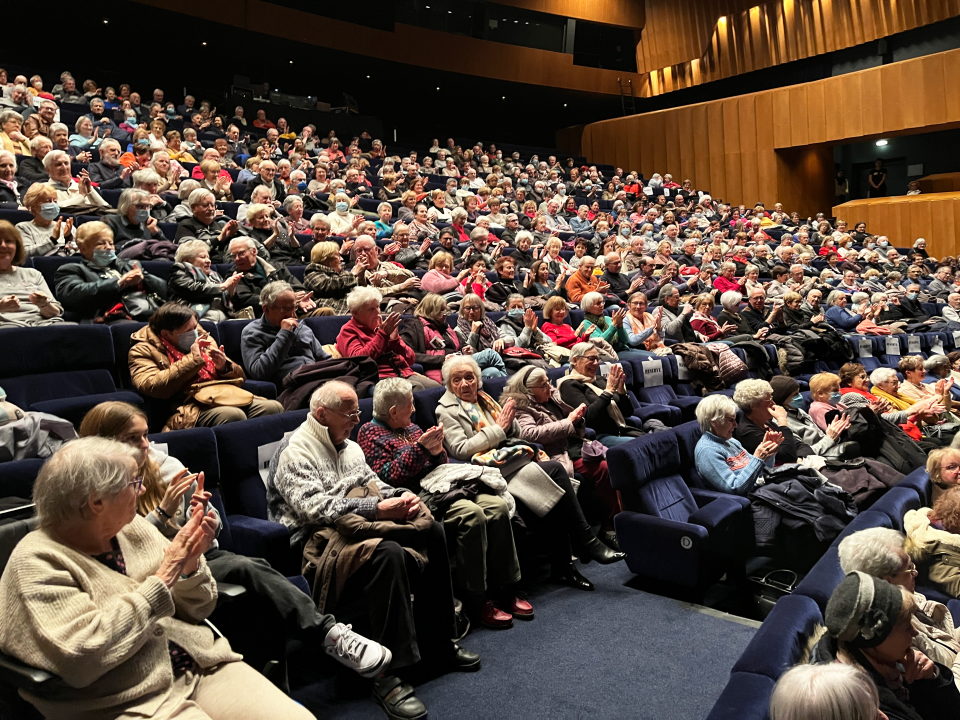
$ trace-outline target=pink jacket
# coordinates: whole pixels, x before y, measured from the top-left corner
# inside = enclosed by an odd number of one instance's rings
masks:
[[[428,292],[439,294],[443,294],[451,292],[459,288],[459,284],[455,276],[446,275],[436,269],[427,271],[421,280],[421,288]]]

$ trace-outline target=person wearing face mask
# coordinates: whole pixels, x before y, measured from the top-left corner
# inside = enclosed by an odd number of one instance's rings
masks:
[[[238,387],[247,379],[243,369],[226,357],[223,347],[219,347],[199,324],[195,311],[187,305],[171,302],[163,305],[154,313],[147,324],[132,335],[128,359],[133,387],[145,396],[170,402],[163,432],[195,427],[209,427],[256,417],[282,413],[284,408],[279,402],[258,397]],[[221,385],[228,393],[228,397],[210,402],[198,400],[198,393],[202,394],[205,384],[232,381]]]
[[[60,208],[56,201],[56,191],[46,184],[34,183],[23,196],[24,207],[33,215],[33,220],[20,222],[16,226],[22,238],[26,256],[67,255],[75,252],[73,232],[73,218],[64,219],[60,217]]]
[[[118,213],[107,217],[106,222],[113,232],[115,245],[120,252],[128,245],[141,240],[163,240],[167,239],[159,227],[157,220],[150,215],[151,206],[149,194],[145,191],[131,188],[123,191],[118,202]]]
[[[118,258],[114,249],[113,232],[107,224],[95,220],[79,226],[75,232],[78,251],[83,257],[82,262],[61,264],[55,275],[55,295],[65,308],[65,319],[83,322],[101,321],[108,324],[130,321],[129,309],[124,305],[124,297],[135,293],[142,299],[157,297],[163,300],[167,295],[166,282],[147,272],[135,261]],[[148,320],[144,312],[134,318],[141,321]]]

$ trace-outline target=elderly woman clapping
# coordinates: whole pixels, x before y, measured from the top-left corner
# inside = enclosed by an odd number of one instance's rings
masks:
[[[160,240],[166,239],[159,227],[157,219],[151,216],[152,205],[150,201],[150,194],[143,190],[132,188],[127,188],[121,194],[118,205],[118,213],[107,217],[106,222],[113,232],[115,245],[120,252],[128,245],[147,239]]]
[[[587,427],[595,431],[600,442],[607,447],[625,443],[644,434],[640,429],[628,425],[626,419],[633,414],[633,406],[626,389],[624,372],[620,364],[612,365],[605,381],[598,376],[600,354],[596,346],[589,342],[579,342],[571,348],[569,373],[558,381],[560,396],[569,407],[576,407],[584,403],[587,409],[585,414]]]
[[[761,475],[764,466],[772,468],[782,437],[779,433],[769,432],[751,455],[733,435],[737,427],[737,404],[726,395],[709,395],[696,406],[696,417],[703,433],[695,448],[695,465],[698,472],[715,490],[744,496],[752,491]]]
[[[40,255],[68,255],[75,252],[73,232],[74,222],[72,216],[65,219],[60,215],[60,208],[57,202],[57,192],[50,185],[43,183],[33,183],[22,197],[23,205],[33,216],[33,220],[16,223],[21,234],[28,257]]]
[[[562,464],[572,478],[578,472],[586,481],[580,483],[577,495],[588,521],[593,525],[602,525],[605,530],[603,538],[611,547],[618,549],[613,529],[613,516],[621,509],[617,494],[610,485],[607,462],[595,454],[585,458],[581,451],[585,439],[586,418],[586,404],[573,408],[565,403],[542,368],[525,368],[510,378],[500,399],[502,405],[512,398],[516,409],[516,417],[522,439],[542,445],[550,459]]]
[[[55,694],[25,695],[47,718],[168,717],[197,711],[269,718],[307,718],[314,717],[250,667],[202,622],[216,606],[217,588],[202,554],[214,544],[217,518],[199,504],[171,542],[136,511],[143,485],[138,473],[138,449],[112,440],[90,437],[67,444],[42,467],[33,491],[41,527],[18,543],[0,581],[0,648],[9,655],[60,676]]]
[[[380,378],[403,376],[418,390],[437,387],[439,383],[412,370],[411,366],[415,361],[415,354],[399,335],[400,313],[392,313],[381,319],[380,309],[381,293],[373,287],[356,287],[347,295],[347,307],[352,317],[341,329],[336,342],[337,349],[342,357],[366,356],[378,362]]]
[[[938,397],[932,396],[917,400],[906,397],[901,391],[901,385],[896,372],[893,368],[881,367],[873,371],[870,375],[871,386],[870,391],[873,396],[885,400],[890,403],[895,411],[905,412],[907,420],[912,421],[919,425],[935,426],[942,421],[953,417]],[[950,445],[950,438],[937,439],[928,437],[924,438],[939,444]]]
[[[201,320],[219,322],[232,317],[232,299],[243,274],[235,272],[226,281],[212,268],[208,244],[201,240],[189,240],[178,246],[173,267],[168,278],[168,288],[172,299],[188,305],[195,311]]]
[[[423,495],[433,511],[441,518],[457,558],[458,578],[468,614],[471,619],[494,629],[512,627],[513,618],[529,620],[535,615],[532,606],[516,594],[512,587],[521,579],[510,519],[515,504],[499,476],[491,481],[496,487],[476,481],[477,470],[470,473],[471,481],[455,470],[463,465],[444,468],[448,474],[437,469],[447,464],[443,423],[424,431],[411,421],[414,405],[412,386],[403,378],[389,378],[376,384],[373,401],[373,421],[360,427],[358,442],[372,468],[385,483]],[[454,499],[451,491],[468,484],[479,489]]]
[[[843,539],[837,548],[841,568],[845,574],[860,572],[886,581],[907,591],[912,598],[915,606],[911,623],[916,634],[911,644],[913,648],[935,661],[951,669],[956,683],[960,682],[960,631],[955,628],[950,611],[946,606],[934,600],[929,600],[916,590],[917,568],[905,549],[906,537],[898,530],[876,527],[856,532]]]
[[[498,468],[508,482],[508,488],[517,501],[517,509],[527,526],[536,531],[542,529],[550,534],[553,549],[552,568],[554,578],[584,590],[593,590],[593,585],[581,575],[570,559],[570,542],[581,556],[604,564],[618,561],[625,557],[598,542],[585,518],[567,472],[561,464],[549,460],[521,440],[521,428],[515,417],[515,402],[509,398],[502,407],[480,389],[480,369],[470,356],[455,356],[443,366],[444,384],[447,390],[438,403],[437,417],[444,427],[444,443],[449,454],[455,459]]]
[[[0,328],[11,327],[30,327],[55,324],[61,322],[62,307],[53,297],[42,274],[36,269],[23,267],[26,255],[19,232],[9,221],[0,220]]]

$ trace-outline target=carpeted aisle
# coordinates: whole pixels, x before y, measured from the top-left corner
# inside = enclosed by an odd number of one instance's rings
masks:
[[[691,610],[678,602],[623,586],[633,576],[623,563],[603,567],[592,563],[582,570],[597,586],[597,592],[587,593],[550,585],[530,596],[537,614],[533,622],[516,622],[513,629],[498,632],[481,629],[465,637],[463,645],[482,654],[483,668],[472,674],[449,673],[418,686],[418,695],[428,708],[431,718],[624,718],[666,720],[698,720],[706,716],[727,681],[730,669],[756,631],[751,627]],[[368,719],[386,716],[365,694],[365,686],[342,676],[302,686],[292,694],[320,718]]]

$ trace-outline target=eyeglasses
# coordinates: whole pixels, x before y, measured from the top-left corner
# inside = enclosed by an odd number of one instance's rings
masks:
[[[901,574],[907,574],[918,575],[919,573],[914,562],[912,560],[906,569],[901,570]]]
[[[143,476],[138,476],[128,483],[128,485],[133,485],[137,494],[139,494],[142,492],[144,480]]]
[[[593,363],[594,362],[599,362],[599,357],[600,356],[597,355],[593,356],[581,356],[583,360]]]
[[[327,410],[341,415],[349,420],[358,422],[360,418],[359,410],[355,411],[351,413],[345,413],[341,411],[331,408],[323,407]]]

